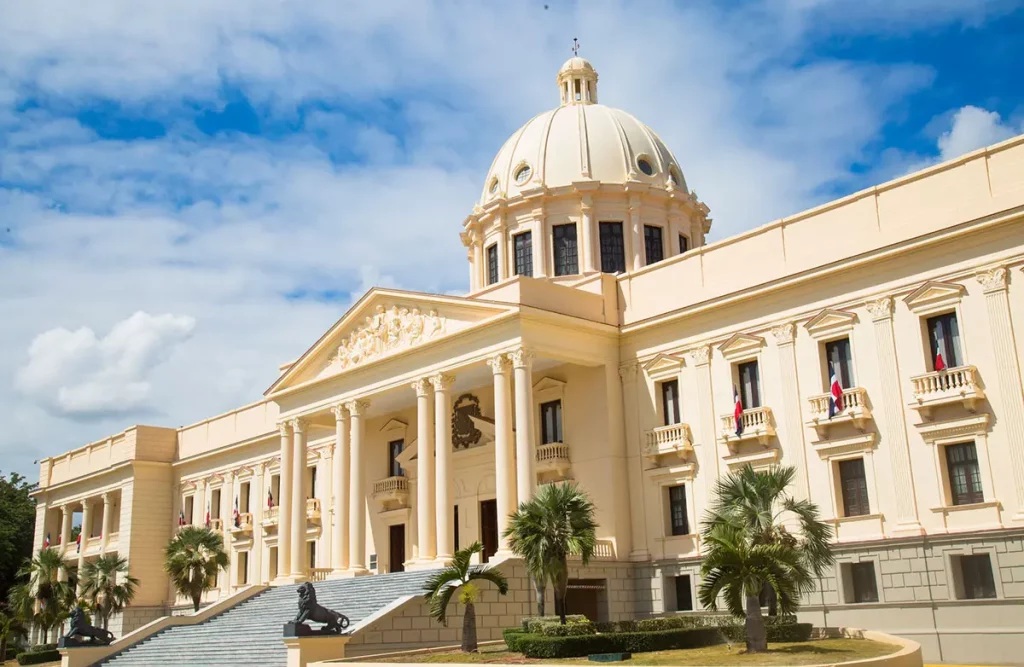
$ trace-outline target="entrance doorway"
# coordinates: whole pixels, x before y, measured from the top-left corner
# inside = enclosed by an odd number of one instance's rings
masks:
[[[498,535],[497,506],[495,498],[490,500],[481,501],[480,508],[481,539],[483,546],[482,560],[485,564],[495,554],[498,548]]]
[[[398,524],[389,526],[389,572],[400,572],[404,571],[404,563],[406,559],[405,552],[405,524]]]
[[[606,580],[600,579],[569,579],[566,597],[567,614],[582,614],[594,623],[607,621],[607,607]]]

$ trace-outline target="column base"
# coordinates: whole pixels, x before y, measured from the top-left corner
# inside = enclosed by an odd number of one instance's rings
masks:
[[[414,559],[403,564],[405,567],[406,571],[418,571],[434,569],[442,566],[435,558],[430,558],[428,559]]]
[[[632,562],[645,562],[651,560],[650,552],[645,549],[640,549],[630,552],[628,559]]]
[[[332,578],[352,578],[362,576],[367,576],[372,574],[369,570],[362,566],[358,566],[354,568],[351,567],[337,574],[332,573]]]
[[[487,565],[493,565],[512,559],[519,558],[510,549],[500,549],[493,555],[492,555]]]
[[[297,584],[309,581],[309,577],[305,573],[300,574],[292,573],[293,574],[282,575],[275,579],[275,584],[278,585]]]

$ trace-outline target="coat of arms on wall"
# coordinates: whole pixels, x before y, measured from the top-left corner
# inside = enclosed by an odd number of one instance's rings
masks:
[[[405,348],[440,335],[445,331],[446,321],[433,308],[425,315],[416,307],[411,309],[392,305],[389,309],[382,305],[377,305],[374,315],[368,317],[345,338],[341,342],[336,352],[330,359],[329,364],[345,369],[392,351]]]
[[[472,417],[481,417],[479,399],[474,395],[467,393],[458,397],[453,406],[452,423],[452,441],[455,449],[468,448],[478,444],[483,434],[474,424]]]

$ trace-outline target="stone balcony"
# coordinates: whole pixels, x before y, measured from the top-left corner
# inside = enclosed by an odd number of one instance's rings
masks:
[[[310,498],[306,500],[306,513],[308,521],[315,523],[320,523],[322,515],[320,498]]]
[[[213,518],[208,521],[208,526],[212,531],[217,532],[221,532],[223,529],[223,520],[219,518]]]
[[[836,424],[852,422],[858,429],[863,430],[867,422],[872,417],[868,406],[866,389],[861,387],[854,387],[843,390],[842,396],[843,409],[830,419],[829,412],[831,393],[826,393],[813,396],[808,399],[811,418],[806,424],[816,429],[820,438],[826,437],[830,426]]]
[[[775,428],[771,409],[766,406],[744,410],[741,415],[743,429],[740,435],[736,435],[736,424],[733,413],[720,416],[721,423],[720,434],[721,440],[726,443],[732,453],[736,454],[739,444],[756,439],[762,446],[767,446],[769,439],[775,435]]]
[[[929,417],[932,407],[961,403],[967,410],[974,412],[977,402],[986,397],[980,385],[980,379],[977,368],[973,366],[961,366],[932,372],[910,378],[913,388],[913,402],[909,405],[918,411],[925,417]]]
[[[563,478],[568,472],[570,467],[569,450],[568,444],[560,443],[551,443],[538,446],[536,450],[536,473],[543,473],[554,472],[558,477]]]
[[[261,524],[265,532],[269,532],[277,529],[279,517],[279,507],[275,506],[275,507],[266,508],[263,513]]]
[[[693,449],[691,430],[688,424],[679,423],[658,427],[647,432],[644,455],[653,465],[660,465],[665,457],[675,457],[681,459],[685,459],[692,455]]]
[[[410,494],[408,479],[404,476],[391,476],[375,481],[372,488],[372,497],[379,503],[382,510],[386,511],[408,507]]]
[[[251,536],[253,527],[253,518],[251,513],[245,512],[247,513],[240,513],[238,517],[237,525],[233,523],[230,530],[235,539],[245,539],[250,536]]]

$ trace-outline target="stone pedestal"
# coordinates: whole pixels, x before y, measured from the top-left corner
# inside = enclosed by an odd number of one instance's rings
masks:
[[[282,639],[287,649],[287,656],[286,663],[287,667],[305,667],[310,663],[322,661],[339,659],[345,657],[345,646],[349,640],[349,636],[337,635],[323,636],[288,637]]]
[[[110,652],[108,646],[98,646],[88,647],[77,647],[59,648],[59,652],[61,656],[61,667],[86,667],[93,664],[107,656]]]

